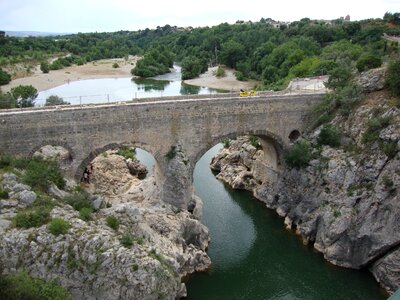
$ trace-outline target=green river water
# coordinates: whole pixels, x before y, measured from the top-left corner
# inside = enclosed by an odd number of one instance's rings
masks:
[[[262,299],[322,299],[337,300],[352,299],[372,300],[387,299],[369,272],[352,270],[336,267],[325,261],[322,256],[311,248],[303,245],[300,239],[292,232],[285,229],[283,221],[275,212],[268,209],[261,202],[254,199],[249,192],[233,190],[216,179],[209,167],[209,162],[221,147],[217,145],[205,154],[196,166],[194,178],[196,193],[204,202],[203,215],[203,223],[209,228],[211,236],[211,243],[208,252],[213,263],[212,269],[207,273],[194,274],[187,283],[189,300],[202,299],[247,299],[251,300]]]

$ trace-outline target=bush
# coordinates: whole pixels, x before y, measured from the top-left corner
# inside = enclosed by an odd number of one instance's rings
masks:
[[[318,137],[317,138],[317,143],[320,145],[327,145],[332,147],[336,147],[340,146],[340,134],[339,130],[330,124],[326,125],[324,125],[320,132]]]
[[[0,275],[0,283],[1,299],[13,299],[20,300],[24,299],[35,300],[72,300],[71,296],[65,289],[54,282],[55,281],[46,282],[40,279],[30,277],[26,272],[16,273],[18,274],[8,275]]]
[[[8,84],[11,80],[11,75],[1,69],[0,70],[0,85],[3,85]]]
[[[50,67],[48,62],[46,61],[47,62],[42,62],[40,65],[40,70],[44,73],[49,73]]]
[[[48,208],[44,208],[44,207],[39,206],[27,211],[18,212],[16,216],[14,218],[14,223],[16,227],[21,228],[25,228],[38,227],[45,224],[49,222],[50,218],[50,211]]]
[[[356,66],[359,72],[361,72],[374,68],[380,67],[382,64],[382,59],[379,57],[375,55],[371,54],[367,54],[367,55],[362,56],[357,62]]]
[[[395,142],[391,142],[387,143],[382,143],[381,145],[381,149],[389,159],[390,159],[394,158],[397,152],[397,143]]]
[[[229,147],[231,144],[231,140],[228,138],[224,138],[222,141],[222,143],[224,147],[225,148],[229,148]]]
[[[34,159],[30,160],[26,168],[26,172],[23,178],[24,182],[32,187],[44,191],[46,191],[53,182],[58,188],[63,189],[65,186],[65,181],[61,172],[56,162],[48,160]]]
[[[167,152],[166,156],[169,160],[174,158],[175,157],[177,153],[176,146],[171,146],[170,150]]]
[[[400,96],[400,58],[396,60],[391,62],[389,65],[386,76],[386,85],[393,95],[398,96]]]
[[[112,67],[115,68],[119,68],[120,67],[118,63],[114,62],[116,63],[113,63]]]
[[[3,190],[0,188],[0,199],[8,199],[9,197],[9,196],[8,192]]]
[[[106,222],[109,227],[117,231],[119,228],[120,223],[118,219],[114,216],[109,216],[106,218]]]
[[[368,122],[367,129],[364,133],[362,138],[362,142],[365,144],[371,143],[375,142],[379,140],[379,132],[384,128],[385,128],[389,125],[391,121],[391,116],[386,116],[388,117],[377,117],[371,118]]]
[[[80,191],[76,191],[72,194],[65,197],[64,197],[63,201],[67,203],[72,206],[75,210],[80,211],[84,208],[92,209],[92,202],[90,199],[90,194],[84,190],[78,190]]]
[[[84,207],[79,210],[80,216],[81,219],[85,221],[90,221],[92,218],[93,209],[88,207]]]
[[[226,74],[224,68],[220,66],[218,66],[217,70],[215,75],[217,76],[215,77],[221,78],[219,77],[224,77]]]
[[[126,159],[135,159],[136,154],[136,150],[135,148],[123,147],[117,151],[117,155],[123,156]]]
[[[246,78],[242,72],[238,71],[236,71],[235,74],[236,79],[240,81],[246,81]]]
[[[66,105],[70,104],[69,102],[65,102],[62,98],[56,95],[50,95],[46,100],[45,106],[62,105]]]
[[[287,164],[290,168],[298,168],[296,169],[302,168],[308,166],[308,164],[312,157],[311,147],[309,143],[305,140],[299,140],[290,150],[285,156],[285,160]]]
[[[66,234],[68,230],[70,227],[70,223],[67,221],[61,218],[53,218],[48,227],[49,230],[52,234],[57,236],[61,234]]]
[[[10,92],[11,96],[16,100],[17,107],[30,107],[34,106],[35,99],[37,98],[38,94],[37,89],[35,88],[31,85],[19,85],[19,86],[12,88]]]
[[[134,243],[134,240],[131,234],[127,233],[124,233],[120,240],[121,244],[125,247],[127,248],[131,248]]]
[[[255,136],[250,136],[249,140],[252,146],[256,148],[258,151],[258,149],[262,149],[262,147],[260,143],[258,138]]]

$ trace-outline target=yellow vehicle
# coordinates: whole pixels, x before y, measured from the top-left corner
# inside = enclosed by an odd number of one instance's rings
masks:
[[[244,97],[255,96],[257,94],[255,90],[245,91],[241,90],[240,95],[240,97]]]

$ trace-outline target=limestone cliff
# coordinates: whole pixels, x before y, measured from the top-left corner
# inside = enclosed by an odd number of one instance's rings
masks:
[[[222,150],[212,161],[211,168],[219,172],[218,177],[236,188],[251,190],[255,196],[283,217],[287,226],[295,230],[303,239],[304,243],[311,243],[330,262],[336,265],[352,268],[369,268],[381,285],[391,292],[400,288],[400,203],[399,199],[400,187],[400,110],[385,92],[374,92],[367,97],[353,112],[350,116],[337,115],[330,124],[341,131],[341,146],[336,148],[329,146],[317,147],[321,126],[303,137],[310,141],[313,149],[313,158],[305,168],[299,169],[284,167],[276,182],[271,182],[264,178],[258,178],[254,168],[258,160],[262,159],[264,153],[245,137],[231,142],[229,147]],[[376,126],[372,124],[378,120],[382,122]]]
[[[43,195],[38,195],[27,186],[20,183],[17,175],[10,173],[3,174],[0,180],[0,188],[9,195],[0,201],[0,273],[7,274],[25,269],[31,276],[48,280],[55,279],[71,293],[75,299],[173,299],[185,296],[186,290],[182,278],[190,273],[207,269],[211,263],[206,251],[209,240],[208,230],[189,212],[180,210],[159,200],[152,177],[141,180],[132,175],[132,163],[111,151],[98,157],[93,161],[94,169],[89,183],[83,186],[92,193],[93,207],[97,209],[86,222],[78,211],[54,195],[65,195],[65,193],[52,186],[52,199],[45,198],[53,204],[50,213],[50,218],[62,218],[71,225],[66,234],[55,235],[50,232],[48,224],[29,228],[19,228],[14,226],[12,221],[19,212],[35,209],[39,201],[43,201]],[[110,227],[109,219],[114,219],[114,226]]]

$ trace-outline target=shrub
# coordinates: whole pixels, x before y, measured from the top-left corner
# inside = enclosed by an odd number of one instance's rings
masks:
[[[231,144],[231,140],[228,138],[224,138],[222,141],[222,143],[224,147],[225,148],[229,148],[229,147]]]
[[[70,104],[69,102],[65,102],[61,97],[54,95],[50,95],[46,100],[45,106],[62,105],[66,105]]]
[[[61,234],[66,234],[68,230],[70,227],[70,223],[67,221],[61,218],[53,218],[48,227],[49,230],[52,234],[57,236]]]
[[[393,95],[398,96],[400,96],[400,58],[396,60],[391,62],[389,65],[386,76],[386,85]]]
[[[124,157],[126,159],[135,159],[136,154],[136,150],[135,148],[123,147],[117,151],[117,154]]]
[[[117,231],[119,228],[120,223],[118,219],[114,216],[109,216],[106,218],[106,222],[109,227]]]
[[[1,299],[18,299],[41,300],[72,300],[71,295],[62,287],[57,284],[53,281],[46,282],[40,279],[31,277],[25,272],[15,274],[11,275],[0,275],[0,283]]]
[[[245,76],[242,72],[238,71],[236,73],[235,71],[235,76],[237,80],[242,81],[246,81],[246,77]]]
[[[121,238],[120,241],[123,246],[127,248],[131,248],[134,243],[134,240],[131,234],[127,233],[124,233]]]
[[[25,211],[19,212],[18,212],[14,218],[14,223],[16,227],[21,228],[25,228],[38,227],[45,224],[49,222],[50,218],[50,210],[41,206],[38,206],[33,209]]]
[[[11,80],[11,75],[9,74],[5,71],[1,69],[0,70],[0,85],[3,85],[8,84]]]
[[[38,94],[37,89],[35,88],[31,85],[19,85],[19,86],[12,88],[10,92],[13,98],[17,100],[17,107],[30,107],[34,106],[35,99],[37,98]]]
[[[63,201],[67,203],[72,206],[75,210],[80,211],[84,208],[92,209],[92,202],[90,199],[90,194],[88,193],[84,190],[78,190],[80,191],[76,191],[71,195],[64,197]]]
[[[3,190],[0,188],[0,199],[8,199],[9,197],[9,196],[8,192]]]
[[[120,67],[118,63],[114,62],[116,63],[113,63],[112,67],[115,68],[119,68]]]
[[[317,138],[317,143],[320,145],[327,145],[332,147],[336,147],[340,146],[340,134],[339,130],[330,124],[326,124],[328,125],[324,125],[320,132],[318,137]]]
[[[302,168],[307,166],[312,157],[311,148],[310,144],[305,140],[299,140],[299,141],[294,144],[294,145],[290,150],[285,156],[285,160],[287,164],[290,168]]]
[[[93,209],[92,208],[84,207],[79,210],[80,216],[81,219],[85,221],[90,221],[92,218],[91,214],[93,213]]]
[[[224,77],[226,74],[224,68],[220,66],[218,66],[215,76],[219,78],[222,77]]]
[[[262,147],[260,143],[258,138],[255,136],[250,136],[249,140],[252,146],[256,148],[257,149],[261,149]]]
[[[382,179],[384,186],[389,189],[393,187],[394,183],[392,179],[387,175],[384,175]]]
[[[391,120],[390,116],[383,117],[381,116],[382,117],[377,117],[371,118],[368,122],[367,129],[364,133],[362,138],[362,142],[366,144],[374,142],[379,140],[379,134],[380,130],[386,127],[390,124]]]
[[[381,145],[381,149],[389,159],[390,159],[394,158],[397,152],[397,143],[395,142],[391,142],[387,143],[382,143]]]
[[[44,73],[49,73],[50,67],[49,63],[46,61],[47,62],[42,62],[40,65],[40,70]]]
[[[368,70],[372,68],[376,68],[381,66],[382,64],[382,59],[379,57],[375,55],[371,54],[366,54],[368,55],[363,55],[357,62],[356,66],[359,72],[362,72]]]
[[[167,152],[166,156],[169,160],[174,158],[175,157],[177,153],[176,146],[171,146],[170,150]]]
[[[46,192],[51,183],[54,183],[58,188],[63,189],[65,186],[65,181],[61,172],[56,162],[54,161],[38,159],[30,160],[26,168],[26,172],[23,178],[24,182],[32,187]]]

